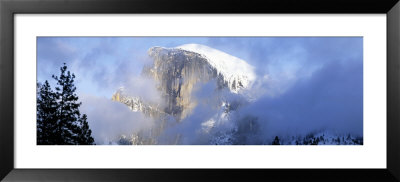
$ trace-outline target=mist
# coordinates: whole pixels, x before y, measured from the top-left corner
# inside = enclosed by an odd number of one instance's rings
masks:
[[[314,73],[312,77],[300,80],[291,87],[288,91],[281,95],[277,96],[264,96],[247,106],[243,108],[243,113],[257,117],[263,129],[262,135],[269,137],[276,135],[305,135],[311,132],[316,132],[322,130],[327,130],[335,133],[344,134],[350,133],[361,136],[363,135],[363,79],[362,64],[358,62],[354,62],[344,65],[337,62],[332,62]]]
[[[101,97],[87,96],[83,96],[81,100],[82,104],[80,109],[82,114],[88,114],[88,122],[92,131],[92,134],[95,140],[96,144],[108,144],[117,140],[122,135],[129,136],[133,133],[143,130],[149,130],[153,125],[155,121],[150,118],[146,117],[140,112],[132,112],[129,108],[124,105],[120,103],[115,102],[110,99]]]
[[[222,41],[221,45],[232,52],[237,52],[248,59],[256,65],[257,78],[250,88],[241,92],[241,96],[224,91],[216,91],[214,82],[199,86],[193,98],[199,101],[192,113],[181,124],[167,130],[166,134],[175,133],[182,134],[183,144],[207,144],[218,135],[229,135],[234,132],[238,133],[240,126],[249,122],[255,122],[258,129],[244,135],[251,135],[252,139],[244,142],[248,144],[268,143],[276,136],[284,137],[305,136],[313,133],[324,132],[336,135],[344,135],[363,136],[363,73],[362,50],[362,39],[340,39],[339,44],[333,39],[326,38],[321,40],[315,39],[310,40],[300,39],[306,43],[300,47],[286,39],[282,40],[283,44],[268,44],[268,42],[254,41],[243,41],[239,44],[228,44]],[[235,101],[241,105],[227,117],[221,117],[224,113],[222,108],[212,106],[220,106],[222,101],[230,102]],[[243,47],[250,47],[250,55],[243,54]],[[224,40],[226,39],[211,39],[215,45],[216,40]],[[268,49],[269,54],[260,52]],[[258,61],[254,61],[253,56],[257,56]],[[281,56],[284,49],[286,54]],[[252,54],[257,50],[259,54]],[[222,96],[222,100],[216,99]]]
[[[109,144],[122,135],[128,136],[141,131],[149,131],[161,123],[139,112],[133,112],[126,105],[111,100],[112,95],[122,86],[127,95],[141,98],[145,102],[163,108],[166,103],[157,87],[156,81],[141,74],[143,67],[153,62],[146,52],[152,46],[174,47],[189,43],[203,44],[222,51],[242,59],[255,68],[256,79],[249,88],[240,90],[239,94],[232,93],[227,89],[217,89],[216,80],[195,85],[191,98],[196,105],[182,121],[177,121],[172,117],[166,116],[167,127],[157,136],[158,144],[175,144],[179,139],[179,144],[228,144],[232,143],[259,144],[268,144],[276,136],[288,137],[320,132],[329,132],[338,135],[347,135],[363,136],[363,39],[359,37],[196,37],[151,37],[93,38],[72,38],[40,37],[38,41],[38,81],[51,80],[51,74],[57,75],[60,66],[66,61],[68,67],[76,76],[77,93],[82,104],[80,113],[88,115],[88,121],[97,144]]]

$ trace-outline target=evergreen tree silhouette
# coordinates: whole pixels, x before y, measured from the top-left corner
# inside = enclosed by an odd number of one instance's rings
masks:
[[[276,136],[272,144],[273,145],[280,145],[280,142],[278,136]]]
[[[57,87],[55,87],[56,92],[52,92],[50,86],[47,81],[45,83],[39,91],[38,98],[38,108],[37,119],[38,144],[76,145],[87,145],[94,144],[94,140],[91,135],[91,131],[88,124],[86,115],[84,114],[81,116],[79,108],[82,103],[77,101],[79,98],[75,92],[76,88],[74,84],[75,75],[67,71],[67,67],[65,63],[60,69],[61,72],[59,76],[51,76],[57,81]],[[45,114],[44,110],[44,109],[51,106],[56,106],[51,108],[54,113],[53,115]],[[43,130],[44,126],[49,126],[50,130]],[[50,100],[44,103],[43,98]]]
[[[92,144],[94,143],[94,139],[91,136],[92,131],[89,128],[89,126],[87,120],[87,115],[85,114],[84,113],[80,119],[80,124],[81,122],[82,126],[80,130],[78,139],[80,144]]]
[[[37,96],[37,145],[48,144],[56,144],[56,140],[57,136],[56,137],[57,115],[57,107],[56,96],[54,92],[52,91],[50,86],[47,79],[43,85],[38,83],[37,86],[38,91]]]
[[[76,94],[75,95],[76,88],[73,83],[74,81],[75,75],[67,71],[67,67],[64,62],[64,65],[60,69],[61,73],[59,77],[52,75],[52,76],[57,82],[56,93],[56,97],[58,101],[58,106],[59,104],[58,111],[57,132],[59,135],[57,142],[57,144],[75,144],[76,137],[75,133],[78,129],[78,123],[76,122],[79,118],[80,114],[78,107],[82,104],[78,102],[78,98]]]

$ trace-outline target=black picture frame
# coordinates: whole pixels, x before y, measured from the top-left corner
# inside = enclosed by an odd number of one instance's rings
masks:
[[[300,1],[288,0],[222,0],[218,1],[208,0],[187,1],[181,0],[171,0],[167,1],[157,0],[74,0],[0,0],[0,105],[0,179],[7,181],[169,181],[225,181],[229,178],[246,181],[252,180],[289,181],[400,181],[400,116],[399,112],[400,98],[400,35],[400,3],[396,0],[381,1],[377,0],[307,0]],[[387,15],[387,169],[382,169],[14,169],[14,19],[13,15],[19,13],[80,13],[197,13],[342,13],[381,13]]]

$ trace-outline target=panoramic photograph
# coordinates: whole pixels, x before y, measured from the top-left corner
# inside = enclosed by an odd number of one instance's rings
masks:
[[[37,37],[37,83],[36,92],[37,104],[36,137],[37,145],[363,145],[363,37],[358,37]]]

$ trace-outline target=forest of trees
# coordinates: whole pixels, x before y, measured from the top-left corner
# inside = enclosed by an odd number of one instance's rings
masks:
[[[67,67],[65,63],[60,69],[61,72],[59,76],[52,75],[52,78],[56,80],[57,85],[54,92],[47,80],[42,84],[37,82],[37,145],[95,145],[94,140],[91,135],[92,131],[89,127],[86,114],[81,114],[79,108],[82,103],[78,101],[78,97],[75,92],[76,88],[74,84],[75,75],[69,71],[67,71]]]

